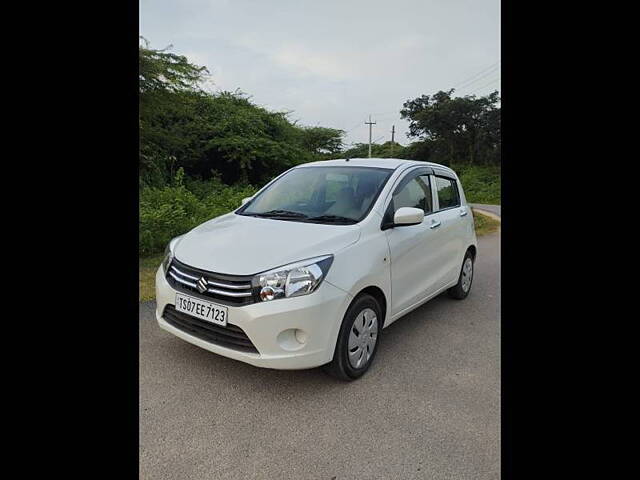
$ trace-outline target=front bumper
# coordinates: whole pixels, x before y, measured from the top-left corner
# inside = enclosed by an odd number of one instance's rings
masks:
[[[352,299],[350,295],[324,280],[315,293],[298,297],[275,300],[236,307],[228,306],[228,318],[230,323],[239,327],[244,331],[259,352],[258,354],[240,351],[205,341],[173,326],[163,319],[162,315],[166,306],[175,304],[176,291],[167,283],[161,266],[156,273],[156,318],[160,327],[180,338],[209,351],[259,367],[279,369],[301,369],[312,368],[328,363],[332,359],[340,326],[345,313]],[[304,344],[299,343],[293,334],[294,329],[302,330],[307,336]]]

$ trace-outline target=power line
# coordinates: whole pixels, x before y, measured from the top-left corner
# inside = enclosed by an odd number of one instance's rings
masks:
[[[485,68],[473,75],[455,85],[453,88],[457,88],[460,87],[465,84],[488,71],[495,69],[497,65],[502,61],[498,59],[498,61],[488,67]]]
[[[480,87],[476,88],[473,92],[469,93],[468,94],[468,95],[472,95],[480,91],[484,88],[496,82],[496,81],[500,83],[501,79],[499,76],[488,83]]]
[[[476,81],[480,79],[479,76],[484,74],[488,74],[488,72],[495,70],[498,65],[500,64],[501,60],[498,60],[497,62],[475,74],[463,81],[459,83],[453,87],[454,89],[461,88],[465,88]]]
[[[351,132],[359,127],[363,126],[362,125],[359,121],[357,124],[346,131],[345,134],[347,134]]]
[[[460,89],[463,92],[475,88],[474,84],[481,81],[486,78],[497,73],[499,74],[499,72],[492,71],[482,76],[477,78],[477,79],[470,83]]]
[[[499,74],[499,69],[495,68],[491,70],[490,70],[479,76],[473,80],[460,87],[459,88],[459,89],[464,90],[468,89],[478,82],[487,77],[496,73],[497,71]]]

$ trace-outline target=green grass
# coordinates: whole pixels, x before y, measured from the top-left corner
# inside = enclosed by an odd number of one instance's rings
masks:
[[[163,259],[163,254],[155,255],[139,259],[139,300],[144,301],[155,300],[155,274]]]
[[[477,236],[480,236],[492,233],[498,230],[500,226],[500,221],[494,219],[486,215],[477,212],[472,210],[474,218],[475,230]]]
[[[163,254],[139,258],[139,299],[141,302],[155,300],[155,274],[163,258]],[[500,227],[500,222],[489,217],[473,211],[476,234],[479,236],[495,232]]]

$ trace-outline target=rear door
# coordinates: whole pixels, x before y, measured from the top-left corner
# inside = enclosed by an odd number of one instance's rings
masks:
[[[438,227],[434,227],[433,208],[433,197],[431,179],[426,169],[416,169],[405,175],[394,190],[386,211],[385,218],[393,218],[393,213],[400,207],[422,208],[425,212],[425,217],[421,225],[399,226],[386,230],[387,239],[389,244],[391,260],[390,266],[392,287],[391,315],[397,314],[433,293],[442,282],[440,277],[444,271],[445,267],[443,252],[446,247],[444,237]]]
[[[465,240],[468,235],[466,231],[466,216],[471,214],[467,207],[461,205],[461,197],[456,178],[445,174],[437,173],[432,178],[435,210],[434,217],[439,224],[438,228],[440,232],[443,244],[442,253],[442,265],[441,282],[438,287],[441,288],[454,281],[458,278],[465,247]]]

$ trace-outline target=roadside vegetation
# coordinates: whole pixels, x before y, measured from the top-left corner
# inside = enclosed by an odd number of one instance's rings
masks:
[[[140,204],[139,247],[142,296],[142,273],[146,265],[159,264],[159,256],[170,239],[209,219],[238,208],[243,197],[249,196],[273,177],[297,164],[326,159],[367,157],[368,144],[357,144],[347,147],[344,143],[345,131],[327,126],[304,126],[290,119],[290,112],[268,110],[255,104],[249,95],[239,91],[211,93],[203,88],[204,83],[215,76],[204,67],[193,64],[186,57],[173,53],[170,46],[160,50],[152,48],[142,37],[139,49],[139,112],[140,138],[139,163],[139,200]],[[451,166],[460,176],[469,202],[500,204],[500,100],[496,91],[484,97],[467,96],[455,97],[452,89],[429,95],[421,95],[398,106],[401,117],[408,120],[411,143],[405,146],[390,142],[372,145],[372,156],[387,158],[392,157],[431,161]]]
[[[501,203],[501,174],[499,165],[494,166],[490,165],[485,166],[469,165],[451,165],[451,167],[458,175],[463,186],[467,201],[471,203],[476,203],[497,205]]]
[[[145,187],[140,191],[139,223],[139,255],[143,257],[163,252],[165,247],[171,239],[190,230],[201,223],[240,207],[242,198],[252,195],[256,189],[250,185],[226,185],[217,178],[205,180],[186,179],[180,169],[172,184],[161,187]]]
[[[160,254],[139,259],[139,299],[141,302],[153,300],[155,299],[155,274],[164,256]]]
[[[485,235],[496,232],[499,228],[501,222],[491,217],[478,212],[472,209],[476,234],[478,236]]]

